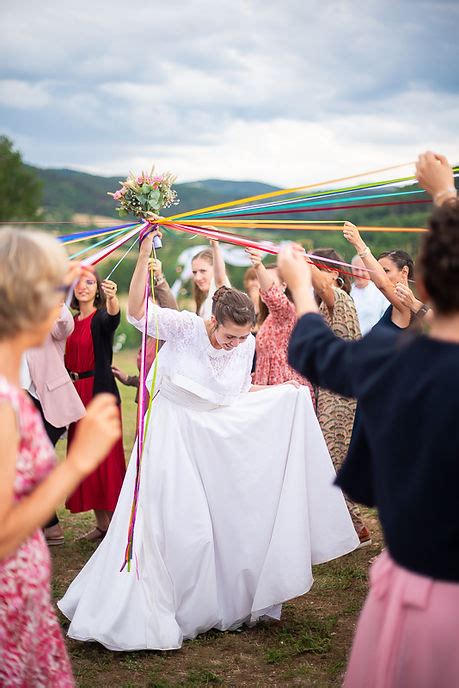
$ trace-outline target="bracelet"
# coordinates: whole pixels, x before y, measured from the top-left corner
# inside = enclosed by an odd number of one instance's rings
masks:
[[[442,191],[441,191],[434,195],[433,199],[435,204],[439,205],[438,201],[445,196],[454,193],[457,197],[457,191],[455,187],[450,186]]]
[[[366,257],[370,252],[370,250],[368,246],[365,246],[364,250],[362,252],[358,252],[359,257],[362,258]]]
[[[414,312],[414,317],[417,319],[422,319],[430,309],[430,307],[426,304],[422,304],[422,305],[419,310],[415,313]]]

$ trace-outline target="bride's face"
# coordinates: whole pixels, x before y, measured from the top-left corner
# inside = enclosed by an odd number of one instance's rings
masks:
[[[235,348],[247,339],[251,332],[251,324],[242,325],[238,325],[230,321],[226,321],[222,324],[219,324],[214,331],[214,336],[218,344],[225,350],[230,350]]]

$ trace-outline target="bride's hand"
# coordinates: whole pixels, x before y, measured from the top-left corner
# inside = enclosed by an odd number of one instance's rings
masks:
[[[283,383],[280,384],[282,385],[291,385],[298,389],[302,386],[301,385],[298,381],[291,379],[293,380],[289,380]]]

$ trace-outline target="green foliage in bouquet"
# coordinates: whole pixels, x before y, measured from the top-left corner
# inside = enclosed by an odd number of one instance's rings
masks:
[[[171,188],[176,180],[175,176],[168,172],[161,175],[155,175],[153,167],[150,173],[143,172],[137,177],[131,172],[126,180],[120,183],[121,189],[113,193],[109,193],[115,200],[121,202],[116,211],[122,218],[132,214],[141,219],[152,220],[156,219],[161,209],[170,207],[179,203],[176,191]]]

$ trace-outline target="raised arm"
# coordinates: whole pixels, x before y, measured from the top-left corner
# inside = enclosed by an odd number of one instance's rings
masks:
[[[120,306],[119,301],[116,295],[117,291],[117,287],[116,283],[111,280],[105,279],[101,284],[102,289],[104,292],[106,299],[106,307],[107,313],[111,316],[117,316],[120,312]]]
[[[178,311],[178,305],[176,300],[162,271],[162,265],[160,259],[154,258],[150,259],[149,268],[153,270],[154,276],[154,284],[156,301],[161,308],[170,308]]]
[[[246,248],[245,251],[249,256],[253,266],[256,271],[258,280],[262,291],[267,292],[270,288],[274,282],[272,271],[266,269],[262,262],[262,256],[261,252],[255,249],[250,248]]]
[[[224,260],[217,240],[212,240],[210,242],[213,255],[213,259],[214,279],[217,290],[221,287],[226,285],[227,281],[226,268]]]
[[[58,340],[63,340],[67,338],[73,332],[74,326],[74,320],[69,310],[65,304],[62,304],[61,311],[53,326],[51,330],[51,335],[53,339]]]
[[[373,282],[389,301],[395,309],[399,311],[403,316],[409,313],[409,309],[397,294],[394,286],[388,277],[382,266],[377,259],[373,256],[369,247],[365,244],[360,235],[356,226],[349,222],[345,222],[343,232],[344,237],[354,246],[356,251],[369,271],[370,277]]]
[[[131,316],[137,320],[141,320],[144,316],[145,288],[148,270],[149,259],[152,251],[153,239],[155,235],[161,237],[160,231],[155,231],[146,236],[140,246],[138,258],[133,275],[131,279],[128,298],[128,311]]]
[[[325,272],[319,269],[314,264],[310,264],[311,281],[313,289],[330,310],[332,310],[334,306],[333,275],[333,272]]]
[[[289,345],[288,358],[290,365],[312,382],[344,396],[354,397],[358,396],[359,386],[359,379],[365,379],[363,360],[371,371],[375,356],[377,361],[387,349],[385,341],[382,347],[368,346],[370,336],[356,341],[346,341],[336,336],[317,312],[317,306],[310,289],[312,280],[310,265],[305,261],[302,247],[291,243],[280,251],[278,261],[279,267],[291,291],[295,304],[299,320],[292,333]],[[394,336],[389,329],[388,334]]]
[[[445,156],[428,151],[419,156],[416,166],[416,176],[420,186],[432,196],[433,200],[436,205],[441,205],[446,202],[457,197],[457,192],[455,186],[453,172],[449,163]]]

